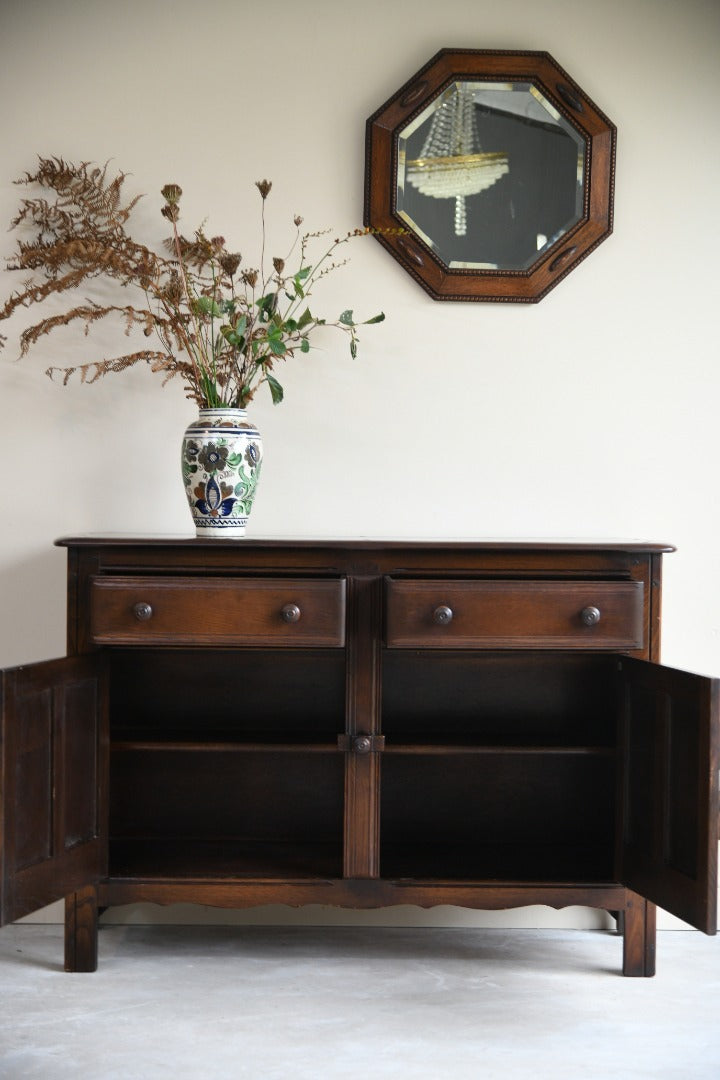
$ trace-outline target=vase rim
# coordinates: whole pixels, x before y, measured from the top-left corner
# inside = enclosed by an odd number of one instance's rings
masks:
[[[206,406],[198,408],[200,413],[214,412],[227,412],[246,413],[247,411],[246,407],[234,406]]]

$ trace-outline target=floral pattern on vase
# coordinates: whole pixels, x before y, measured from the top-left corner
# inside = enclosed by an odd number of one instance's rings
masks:
[[[187,498],[198,536],[216,538],[243,538],[255,495],[262,465],[262,441],[259,431],[247,418],[247,410],[227,407],[200,409],[198,420],[190,424],[185,433],[182,449],[182,472]]]

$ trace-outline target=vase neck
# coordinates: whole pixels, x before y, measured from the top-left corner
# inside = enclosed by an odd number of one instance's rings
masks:
[[[245,408],[226,406],[220,406],[218,407],[207,407],[199,409],[199,415],[200,419],[206,419],[215,416],[220,415],[226,418],[232,418],[245,419],[247,416],[247,411]]]

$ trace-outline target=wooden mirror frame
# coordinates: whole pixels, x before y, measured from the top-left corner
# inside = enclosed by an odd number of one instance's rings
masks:
[[[493,50],[442,49],[366,121],[365,195],[364,224],[376,233],[377,239],[421,286],[436,300],[520,302],[538,302],[612,232],[616,128],[548,53],[539,51],[517,52]],[[585,177],[582,212],[578,221],[542,252],[528,270],[448,268],[415,231],[409,230],[397,211],[398,134],[454,81],[526,82],[535,86],[581,137],[585,145]]]

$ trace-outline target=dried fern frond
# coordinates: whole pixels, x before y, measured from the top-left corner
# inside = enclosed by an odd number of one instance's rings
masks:
[[[99,224],[103,222],[108,226],[123,225],[142,195],[135,196],[124,208],[120,203],[122,186],[128,174],[121,172],[107,185],[106,180],[109,161],[102,168],[90,162],[83,162],[76,166],[57,157],[39,158],[38,169],[33,173],[28,172],[14,183],[27,185],[36,184],[56,192],[61,201],[58,205],[62,208],[74,205],[83,207]]]
[[[73,270],[59,278],[54,278],[42,285],[30,285],[21,292],[12,294],[0,312],[0,318],[7,318],[20,306],[28,306],[32,303],[40,302],[52,293],[65,291],[76,287],[82,282],[86,275],[82,270]]]
[[[18,243],[18,259],[9,266],[10,270],[40,270],[50,280],[55,281],[65,266],[81,271],[89,279],[102,275],[117,279],[121,284],[136,283],[147,289],[162,271],[165,262],[145,247],[125,240],[109,242],[104,237],[89,235],[73,235],[68,237],[62,236],[52,242]]]
[[[151,365],[156,362],[166,363],[168,359],[165,354],[147,350],[142,350],[138,352],[109,360],[96,361],[81,365],[66,367],[52,366],[46,369],[45,374],[54,379],[56,375],[62,375],[62,385],[67,385],[71,378],[77,375],[82,383],[92,384],[105,375],[111,373],[121,372],[140,363],[147,363]]]
[[[152,332],[157,317],[151,312],[136,309],[130,305],[122,307],[113,305],[104,307],[89,300],[85,305],[76,307],[67,312],[48,317],[25,329],[20,336],[21,348],[21,356],[26,355],[30,348],[44,335],[60,326],[64,326],[76,321],[82,321],[84,325],[84,333],[87,337],[91,325],[111,315],[121,315],[125,323],[125,334],[128,335],[134,325],[142,325],[147,336]]]
[[[76,226],[78,219],[78,211],[64,208],[57,203],[51,203],[44,199],[23,199],[18,213],[11,223],[11,228],[15,228],[21,225],[34,225],[40,229],[41,233],[46,230],[48,226],[59,232],[71,233]]]

